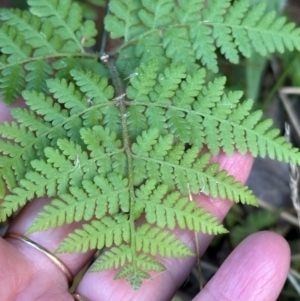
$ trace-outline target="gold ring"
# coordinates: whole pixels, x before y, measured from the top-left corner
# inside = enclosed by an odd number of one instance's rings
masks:
[[[76,293],[73,293],[72,296],[73,296],[75,301],[89,301],[89,300]]]
[[[9,233],[4,236],[6,238],[13,238],[22,241],[38,250],[48,257],[62,272],[65,276],[70,287],[72,284],[73,280],[73,276],[71,272],[65,264],[58,258],[48,250],[26,237],[19,234],[13,233]]]

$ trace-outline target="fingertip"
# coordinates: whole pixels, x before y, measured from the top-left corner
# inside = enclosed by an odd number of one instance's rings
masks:
[[[272,301],[276,300],[285,282],[288,273],[290,262],[290,249],[288,244],[283,237],[275,233],[264,231],[252,235],[247,238],[235,249],[225,261],[215,276],[210,281],[204,289],[193,301],[229,300],[234,301]]]

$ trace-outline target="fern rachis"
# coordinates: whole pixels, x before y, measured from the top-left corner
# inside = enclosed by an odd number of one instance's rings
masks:
[[[21,95],[27,107],[10,109],[15,121],[0,125],[0,192],[3,199],[0,208],[0,217],[2,221],[36,197],[48,196],[52,199],[33,223],[27,232],[42,231],[78,221],[85,221],[84,225],[65,238],[57,252],[69,252],[108,248],[95,264],[92,270],[99,271],[114,268],[119,269],[116,278],[126,278],[136,290],[141,284],[143,279],[150,278],[151,271],[164,271],[164,266],[156,258],[162,256],[180,257],[193,256],[193,251],[171,232],[177,228],[212,234],[226,233],[225,229],[214,216],[189,199],[189,193],[256,205],[252,192],[224,170],[220,170],[218,163],[211,163],[212,156],[224,151],[226,155],[232,155],[235,149],[243,154],[249,152],[255,156],[268,156],[287,162],[300,163],[300,152],[279,136],[279,131],[272,129],[270,120],[261,121],[261,111],[251,112],[253,100],[242,100],[243,92],[228,90],[225,77],[210,73],[218,71],[217,48],[232,63],[237,63],[241,55],[248,57],[253,49],[264,55],[273,52],[300,48],[300,31],[282,18],[276,19],[273,13],[257,18],[265,12],[262,4],[251,7],[247,0],[231,1],[214,0],[206,7],[203,0],[182,1],[164,0],[150,1],[130,0],[113,0],[109,2],[111,12],[105,19],[106,30],[111,33],[111,38],[124,38],[120,46],[107,54],[88,52],[87,47],[93,47],[97,33],[93,21],[83,21],[81,8],[70,0],[63,8],[57,0],[28,0],[30,12],[11,10],[0,12],[2,23],[0,30],[1,68],[0,88],[5,102],[9,103]],[[136,223],[143,216],[143,224]]]

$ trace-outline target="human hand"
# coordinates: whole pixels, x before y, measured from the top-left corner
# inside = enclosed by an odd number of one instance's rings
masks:
[[[260,232],[249,237],[237,247],[224,263],[217,273],[199,294],[195,297],[193,301],[252,301],[275,301],[280,292],[286,278],[290,258],[288,244],[279,236],[270,232]],[[71,301],[75,298],[68,291],[68,284],[64,273],[43,253],[39,250],[18,239],[12,238],[0,239],[0,262],[1,268],[0,279],[1,287],[0,291],[1,300],[8,301]],[[184,282],[195,263],[195,259],[191,258],[184,259],[165,259],[164,263],[167,268],[166,272],[154,275],[152,280],[146,281],[138,291],[133,291],[125,280],[112,280],[116,271],[106,271],[99,273],[86,273],[75,292],[92,301],[118,300],[127,301],[150,301],[171,300],[172,296],[178,287]],[[52,230],[31,234],[26,237],[53,253],[65,237],[72,231],[79,226],[77,223]],[[40,199],[29,203],[14,220],[8,229],[8,233],[24,234],[36,216],[50,200]],[[251,168],[252,160],[250,156],[242,156],[236,153],[233,157],[227,157],[222,154],[218,156],[218,160],[221,164],[221,168],[225,168],[239,180],[245,181]],[[195,199],[200,205],[205,207],[221,220],[225,216],[231,205],[229,201],[219,200],[210,200],[207,196],[197,195]],[[57,255],[74,276],[92,256],[95,252],[91,251],[85,254],[61,254]],[[202,254],[212,239],[210,235],[199,234],[198,240],[200,253]],[[194,234],[178,230],[177,234],[184,241],[195,249]],[[7,108],[1,107],[1,121],[9,119]]]

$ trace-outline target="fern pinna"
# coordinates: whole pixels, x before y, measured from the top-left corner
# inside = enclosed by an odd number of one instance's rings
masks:
[[[223,199],[255,205],[256,201],[251,191],[221,169],[217,163],[210,163],[211,157],[222,150],[230,156],[236,148],[241,153],[249,152],[255,156],[267,156],[296,164],[300,163],[300,153],[279,135],[279,131],[271,128],[271,120],[261,121],[261,111],[251,112],[253,100],[242,100],[242,92],[227,90],[225,77],[211,74],[218,71],[218,50],[232,63],[237,63],[241,56],[249,57],[253,48],[262,55],[300,48],[300,31],[292,24],[272,13],[264,14],[264,4],[250,6],[249,0],[230,1],[178,0],[109,0],[110,13],[105,17],[105,26],[112,39],[117,38],[118,46],[107,54],[91,52],[97,33],[93,22],[83,20],[81,7],[70,0],[28,0],[29,11],[1,10],[0,15],[2,22],[0,30],[1,64],[0,88],[4,102],[9,103],[22,95],[26,106],[10,109],[15,120],[0,125],[0,164],[1,222],[36,197],[48,196],[54,200],[44,208],[27,232],[42,231],[76,221],[85,221],[84,225],[70,234],[56,252],[77,252],[96,248],[105,250],[93,267],[94,272],[114,268],[119,270],[115,278],[126,278],[135,290],[139,288],[143,279],[151,278],[151,273],[165,270],[163,264],[157,261],[157,255],[176,257],[193,256],[193,251],[171,233],[176,227],[211,234],[227,232],[216,218],[188,198],[189,193],[202,193]],[[142,215],[146,218],[141,225],[140,219]],[[203,153],[204,145],[210,152]]]

